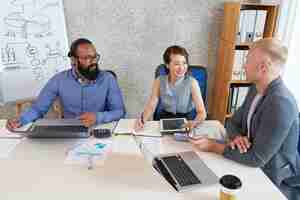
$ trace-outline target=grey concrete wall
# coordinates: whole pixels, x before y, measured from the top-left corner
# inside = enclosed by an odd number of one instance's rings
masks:
[[[209,88],[211,92],[214,75],[214,70],[216,63],[216,51],[218,43],[220,23],[222,19],[222,9],[224,0],[140,0],[64,0],[66,20],[69,42],[79,37],[85,37],[91,39],[95,44],[98,51],[102,56],[101,68],[114,70],[117,74],[119,78],[119,83],[123,92],[129,117],[133,117],[142,111],[147,98],[150,94],[151,86],[156,66],[162,62],[162,54],[168,46],[176,44],[184,46],[191,55],[190,64],[200,64],[207,67],[209,74]],[[14,114],[13,105],[8,105],[0,109],[1,118],[12,117]]]

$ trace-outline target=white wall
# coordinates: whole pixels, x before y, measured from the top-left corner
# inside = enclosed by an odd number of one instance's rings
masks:
[[[298,105],[299,109],[300,107],[300,66],[299,51],[300,37],[300,15],[298,11],[295,16],[293,27],[287,30],[291,32],[290,37],[288,42],[289,46],[289,55],[288,59],[284,76],[284,80],[288,87],[292,92],[296,98]],[[295,10],[297,10],[300,8],[300,4],[299,3],[294,5],[295,7],[296,5]]]
[[[133,117],[142,111],[147,98],[149,96],[155,69],[162,61],[162,55],[164,51],[168,46],[176,44],[184,46],[190,54],[191,58],[191,64],[201,64],[208,67],[210,82],[212,84],[213,73],[216,57],[216,51],[218,43],[220,22],[222,18],[222,10],[224,0],[215,0],[211,1],[203,0],[157,0],[153,1],[145,0],[84,0],[74,2],[74,0],[64,0],[67,25],[70,41],[79,37],[86,37],[94,41],[99,52],[103,57],[103,62],[101,68],[114,70],[119,77],[119,82],[125,97],[125,102],[129,117]],[[208,60],[210,55],[212,61]]]

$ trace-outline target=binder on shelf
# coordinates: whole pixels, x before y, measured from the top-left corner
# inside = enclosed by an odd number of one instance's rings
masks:
[[[263,38],[264,28],[266,23],[267,11],[265,10],[258,10],[256,14],[257,15],[256,18],[255,30],[254,37],[254,41],[257,40],[261,39]]]
[[[230,90],[228,101],[227,114],[230,114],[235,112],[243,103],[248,93],[250,85],[231,85]]]
[[[246,63],[247,53],[248,55],[248,50],[235,50],[234,62],[232,72],[232,80],[246,80],[245,70],[244,69],[244,64]]]
[[[242,41],[245,42],[252,42],[254,38],[255,27],[256,15],[256,10],[243,10],[245,16],[244,23],[244,30],[242,30],[242,36],[243,34]]]
[[[252,42],[259,39],[263,38],[264,28],[266,23],[267,11],[265,10],[241,10],[240,12],[239,29],[237,33],[237,37],[236,41],[239,45],[239,43]]]

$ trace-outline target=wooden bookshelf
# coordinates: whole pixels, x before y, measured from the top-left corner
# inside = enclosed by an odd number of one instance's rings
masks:
[[[252,43],[250,42],[245,42],[243,43],[239,43],[235,45],[235,49],[238,50],[247,50],[251,47]]]
[[[226,114],[225,118],[231,118],[233,114],[232,113],[230,114]]]
[[[215,72],[215,80],[212,100],[211,109],[210,113],[212,118],[218,120],[222,123],[225,124],[225,119],[230,117],[233,115],[227,113],[228,101],[229,95],[231,84],[245,86],[251,84],[250,82],[243,80],[232,80],[232,73],[234,61],[235,50],[249,50],[253,42],[236,43],[236,37],[239,30],[240,10],[263,10],[267,11],[265,25],[263,31],[263,37],[271,37],[274,35],[279,6],[272,4],[242,4],[239,2],[224,2],[224,12],[223,21],[221,29],[221,34],[219,39],[218,58],[217,64]]]
[[[246,80],[230,80],[229,83],[232,84],[236,84],[239,85],[237,84],[242,85],[251,85],[252,83]]]

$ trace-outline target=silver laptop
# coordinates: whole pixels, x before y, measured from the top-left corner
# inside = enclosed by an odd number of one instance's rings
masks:
[[[195,189],[200,187],[212,185],[217,184],[219,179],[206,165],[199,157],[196,153],[192,151],[177,153],[167,154],[163,154],[158,156],[154,158],[153,163],[153,167],[173,186],[175,190],[179,191],[183,191],[191,189]]]
[[[36,121],[35,121],[25,135],[28,137],[33,138],[86,138],[90,136],[88,129],[82,124],[80,120],[76,119],[41,119]]]

